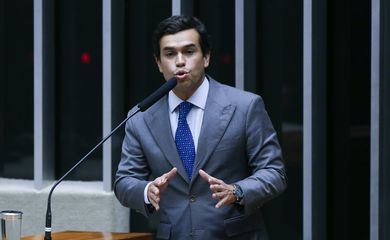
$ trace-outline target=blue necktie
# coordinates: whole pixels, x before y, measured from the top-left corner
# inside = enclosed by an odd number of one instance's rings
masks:
[[[195,150],[194,141],[189,127],[186,118],[191,109],[193,105],[188,102],[182,102],[179,106],[179,112],[178,125],[175,136],[175,141],[178,152],[181,159],[183,163],[185,169],[188,175],[191,181],[193,167],[195,158]]]

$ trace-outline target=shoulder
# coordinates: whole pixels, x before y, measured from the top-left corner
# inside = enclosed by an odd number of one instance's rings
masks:
[[[230,102],[230,103],[239,107],[242,106],[248,106],[254,103],[255,102],[263,102],[262,98],[260,95],[247,91],[242,90],[225,84],[223,84],[209,77],[210,81],[210,87],[211,91],[219,92],[217,93],[223,95],[224,95],[225,99]]]

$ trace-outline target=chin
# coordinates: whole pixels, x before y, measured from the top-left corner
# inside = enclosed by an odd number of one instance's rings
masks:
[[[179,85],[180,84],[184,84],[192,82],[189,80],[191,79],[186,78],[182,79],[176,78]]]

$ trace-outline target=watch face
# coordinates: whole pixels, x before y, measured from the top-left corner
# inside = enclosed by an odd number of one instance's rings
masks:
[[[238,197],[238,198],[242,198],[243,196],[243,192],[240,186],[236,184],[235,183],[234,195]]]

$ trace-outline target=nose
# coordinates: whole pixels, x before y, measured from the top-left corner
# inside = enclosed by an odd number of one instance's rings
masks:
[[[184,54],[178,53],[176,59],[176,65],[177,67],[181,67],[185,66],[185,59],[183,55]]]

